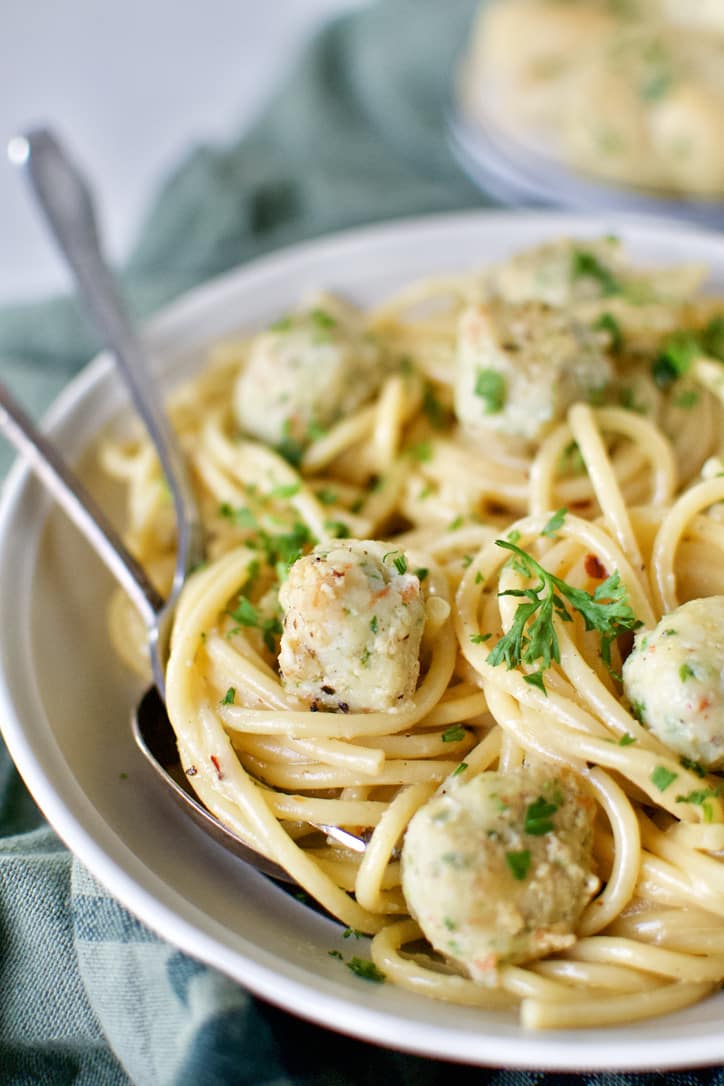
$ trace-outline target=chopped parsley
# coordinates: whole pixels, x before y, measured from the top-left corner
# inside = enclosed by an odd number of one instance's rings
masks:
[[[549,537],[554,537],[561,528],[565,522],[565,518],[568,511],[565,506],[556,511],[551,517],[542,530],[542,535]]]
[[[366,980],[377,983],[383,983],[386,979],[386,975],[370,960],[357,957],[352,957],[346,964],[349,969],[356,975]]]
[[[237,600],[237,604],[233,610],[229,610],[228,614],[233,620],[241,626],[248,627],[255,627],[259,625],[259,618],[257,610],[253,604],[245,596],[240,594]]]
[[[686,795],[680,795],[676,797],[676,803],[686,803],[699,806],[703,806],[708,799],[714,798],[718,798],[721,793],[721,785],[704,789],[694,790]]]
[[[337,321],[327,312],[320,308],[310,310],[309,317],[314,324],[319,328],[326,331],[337,326]]]
[[[429,574],[429,570],[424,567],[420,567],[414,571],[414,572],[418,579],[421,584],[425,581]]]
[[[711,319],[702,334],[702,343],[707,356],[712,357],[720,361],[724,361],[724,317],[718,316]]]
[[[624,733],[618,740],[618,746],[624,747],[633,744],[637,741],[636,737],[632,736],[628,733]]]
[[[300,482],[296,482],[291,484],[281,485],[273,488],[270,492],[270,497],[283,499],[292,497],[299,493],[301,486]]]
[[[379,628],[377,615],[373,615],[372,619],[370,621],[370,628],[373,633],[377,633]]]
[[[658,764],[650,775],[650,779],[655,786],[659,791],[663,792],[677,779],[678,774],[670,770],[666,767]]]
[[[541,663],[540,672],[550,667],[553,662],[560,663],[560,649],[553,616],[567,622],[573,621],[568,606],[582,616],[586,630],[597,630],[601,638],[601,658],[610,666],[610,647],[620,632],[637,629],[641,624],[630,607],[626,589],[617,570],[598,585],[592,595],[583,589],[575,588],[546,570],[531,556],[510,541],[496,540],[497,545],[512,552],[517,558],[522,572],[531,579],[537,577],[538,583],[526,589],[512,589],[500,594],[526,600],[518,605],[510,630],[501,638],[488,655],[487,662],[493,666],[505,662],[509,670],[521,664]]]
[[[571,255],[571,274],[573,279],[588,278],[595,280],[599,285],[604,296],[609,296],[621,293],[622,289],[621,284],[608,267],[603,264],[593,252],[583,249],[574,249]]]
[[[313,420],[309,422],[306,431],[306,436],[309,441],[313,442],[321,439],[327,434],[328,430],[318,422]]]
[[[525,833],[535,836],[542,836],[551,832],[554,828],[552,817],[559,808],[559,804],[550,802],[541,796],[527,807],[525,815],[524,828]]]
[[[542,671],[538,671],[529,673],[523,675],[524,681],[528,684],[537,687],[547,696],[547,692]]]
[[[283,426],[282,438],[275,447],[275,451],[284,459],[294,467],[299,467],[304,453],[304,449],[301,443],[292,436],[291,427],[291,420],[288,419]]]
[[[315,495],[322,505],[334,505],[339,501],[337,493],[333,490],[329,488],[321,488],[315,492]]]
[[[387,561],[388,557],[392,559],[392,563],[400,575],[404,575],[407,571],[408,565],[405,555],[401,551],[397,550],[395,551],[387,552],[383,557],[383,562]]]
[[[410,456],[414,459],[420,462],[427,462],[431,460],[433,456],[432,446],[430,441],[421,441],[409,447],[408,451]]]
[[[343,933],[343,938],[346,939],[353,937],[356,939],[363,938],[364,933],[356,929],[347,926]]]
[[[442,403],[437,396],[432,385],[426,384],[423,396],[422,409],[429,422],[434,429],[441,430],[445,428],[448,422],[448,418],[446,410]]]
[[[232,619],[236,622],[238,627],[258,628],[262,634],[264,644],[271,653],[276,653],[276,636],[282,633],[282,624],[277,616],[261,620],[256,607],[244,595],[239,594],[235,607],[227,612]],[[231,633],[237,632],[232,629]]]
[[[463,515],[457,515],[449,524],[447,530],[450,531],[455,531],[459,529],[464,524],[464,519]]]
[[[508,867],[512,874],[514,879],[518,881],[523,881],[527,876],[529,872],[531,863],[531,854],[529,850],[522,850],[518,851],[510,851],[506,853],[506,860]]]
[[[682,330],[673,333],[667,338],[652,365],[652,375],[657,386],[664,391],[670,388],[673,383],[689,371],[693,363],[702,353],[702,346],[697,336],[689,331]]]
[[[455,777],[462,774],[468,767],[468,763],[462,761],[456,768],[452,773],[450,777]]]
[[[461,725],[457,724],[449,727],[443,732],[441,737],[443,743],[458,742],[465,739],[467,733]]]
[[[343,960],[343,955],[338,949],[332,949],[327,952],[329,956],[335,959],[339,960]]]
[[[478,369],[473,393],[483,401],[485,414],[495,414],[500,412],[504,407],[506,396],[506,389],[505,380],[502,374],[495,370],[489,369]]]
[[[476,644],[480,644],[485,642],[490,639],[492,633],[487,633],[485,634],[475,634],[470,636],[471,643]]]
[[[335,538],[341,539],[344,538],[348,538],[350,534],[349,527],[345,522],[339,520],[329,519],[324,521],[324,527],[327,532]]]
[[[229,520],[236,526],[243,528],[257,528],[257,523],[256,518],[250,509],[246,507],[234,507],[229,503],[224,502],[219,507],[219,515]]]
[[[235,687],[229,687],[226,692],[221,702],[222,705],[227,705],[234,704],[236,693]]]
[[[690,759],[682,755],[679,760],[682,767],[687,770],[694,773],[698,777],[702,778],[706,777],[707,773],[706,769],[698,762]]]
[[[688,663],[683,663],[679,668],[678,674],[681,681],[684,682],[690,678],[695,677],[695,673],[691,667]]]
[[[623,346],[623,334],[619,323],[615,317],[608,311],[601,313],[593,325],[594,330],[607,332],[610,338],[612,350],[616,353],[620,352]]]

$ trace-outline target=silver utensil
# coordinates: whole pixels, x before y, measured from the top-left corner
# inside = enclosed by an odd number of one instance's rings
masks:
[[[287,882],[293,881],[282,868],[255,851],[204,808],[186,786],[177,754],[175,736],[164,705],[165,671],[174,607],[188,573],[204,556],[203,529],[184,459],[155,391],[145,353],[103,255],[92,197],[87,183],[51,130],[37,129],[13,138],[8,145],[9,160],[24,170],[57,243],[72,272],[80,298],[103,343],[109,349],[153,443],[173,499],[178,533],[177,555],[172,588],[166,600],[159,595],[88,491],[6,390],[0,386],[0,427],[86,538],[133,601],[144,619],[155,686],[145,692],[132,714],[133,735],[146,760],[183,809],[214,839],[262,872]],[[337,827],[319,826],[320,830],[359,852],[366,846],[362,840]]]

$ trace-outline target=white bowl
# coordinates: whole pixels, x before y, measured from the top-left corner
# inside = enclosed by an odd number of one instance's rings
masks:
[[[666,1018],[607,1029],[540,1033],[523,1031],[510,1015],[431,1002],[388,984],[372,985],[354,976],[327,952],[333,948],[346,949],[339,925],[317,914],[210,842],[157,786],[132,741],[127,719],[140,689],[115,661],[106,630],[104,602],[112,586],[102,566],[22,464],[13,466],[0,507],[0,713],[5,741],[34,797],[61,837],[111,893],[151,928],[188,953],[220,969],[259,995],[306,1018],[367,1040],[423,1054],[472,1063],[567,1070],[585,1068],[638,1069],[688,1066],[724,1061],[724,994]],[[655,261],[703,260],[712,267],[714,285],[724,294],[724,241],[699,231],[654,220],[607,215],[591,217],[551,214],[474,213],[409,221],[351,232],[270,256],[203,286],[169,308],[149,326],[147,339],[165,381],[199,367],[204,344],[242,327],[253,328],[280,314],[312,287],[327,286],[366,304],[423,274],[477,267],[547,237],[617,233],[637,258]],[[100,357],[69,385],[46,419],[52,438],[71,460],[78,460],[103,425],[121,412],[126,400],[108,357]],[[117,495],[88,468],[88,482],[111,512],[117,505]]]

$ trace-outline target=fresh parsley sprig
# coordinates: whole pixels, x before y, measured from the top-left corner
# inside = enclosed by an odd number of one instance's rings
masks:
[[[637,629],[641,625],[628,602],[627,591],[617,570],[597,586],[593,594],[568,584],[545,569],[529,554],[508,540],[497,540],[495,544],[515,554],[515,568],[531,579],[538,578],[537,583],[525,589],[511,589],[500,593],[525,600],[518,605],[510,630],[497,643],[488,655],[487,662],[493,666],[505,662],[509,670],[521,664],[540,664],[535,684],[545,691],[542,674],[553,662],[560,663],[560,648],[554,622],[556,616],[566,622],[574,621],[569,607],[582,616],[586,630],[597,630],[601,637],[601,657],[610,668],[611,644],[622,631]]]

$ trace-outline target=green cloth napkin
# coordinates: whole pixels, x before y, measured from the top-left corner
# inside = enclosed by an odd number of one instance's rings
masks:
[[[465,1068],[389,1051],[326,1032],[253,998],[238,985],[161,941],[121,907],[65,849],[30,799],[4,749],[0,754],[0,1086],[118,1086],[129,1082],[147,1086],[271,1086],[397,1083],[426,1086],[454,1079],[460,1086],[485,1081],[504,1086],[572,1081],[565,1075]],[[152,203],[134,251],[121,275],[134,313],[141,317],[194,284],[273,248],[342,227],[401,216],[483,205],[487,202],[458,169],[446,144],[445,119],[451,65],[468,28],[476,0],[383,0],[330,24],[309,48],[254,128],[231,147],[196,149],[183,161]],[[0,376],[36,414],[41,413],[73,373],[92,356],[96,346],[73,301],[60,298],[0,311]],[[724,1083],[724,1073],[715,1070],[669,1075],[582,1075],[579,1082],[633,1086],[658,1080],[677,1084]],[[3,450],[0,471],[10,461]]]

